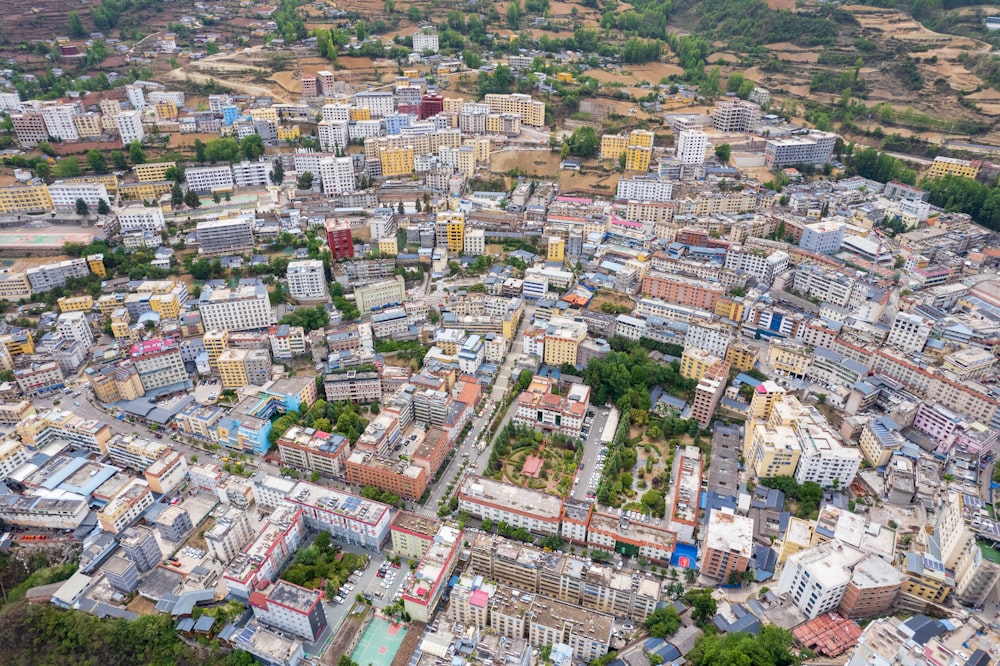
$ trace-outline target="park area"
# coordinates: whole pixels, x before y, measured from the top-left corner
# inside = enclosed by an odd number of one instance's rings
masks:
[[[497,436],[487,473],[493,477],[518,486],[540,491],[566,498],[572,486],[573,478],[582,454],[582,443],[559,433],[544,433],[510,422]]]

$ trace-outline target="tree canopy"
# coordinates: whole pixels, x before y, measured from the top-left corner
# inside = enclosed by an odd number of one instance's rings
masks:
[[[706,634],[698,638],[693,649],[688,658],[693,666],[797,666],[800,660],[790,649],[793,637],[789,631],[772,625],[764,625],[757,636],[747,633]]]

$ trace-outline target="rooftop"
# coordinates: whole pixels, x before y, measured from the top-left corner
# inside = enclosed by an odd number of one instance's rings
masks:
[[[534,490],[523,488],[484,477],[472,475],[464,482],[460,494],[470,501],[489,503],[505,509],[523,513],[547,520],[559,520],[562,502],[559,497]]]

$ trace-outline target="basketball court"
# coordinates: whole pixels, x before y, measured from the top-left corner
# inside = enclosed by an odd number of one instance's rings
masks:
[[[366,628],[351,656],[352,660],[360,666],[383,666],[391,663],[399,649],[406,634],[406,629],[401,625],[378,617],[374,617]]]

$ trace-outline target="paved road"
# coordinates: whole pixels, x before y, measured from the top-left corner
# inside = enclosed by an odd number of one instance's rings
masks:
[[[603,432],[610,410],[602,407],[590,407],[595,414],[589,433],[584,443],[584,452],[581,460],[583,467],[578,473],[571,495],[574,499],[585,500],[587,492],[591,489],[595,491],[599,481],[600,473],[596,468],[601,447],[600,437]],[[593,486],[591,486],[591,478],[596,475]]]
[[[429,516],[437,516],[438,502],[444,498],[449,484],[464,461],[468,461],[470,466],[466,468],[466,473],[475,473],[484,468],[489,459],[491,441],[485,442],[481,452],[476,446],[484,430],[493,411],[493,404],[499,404],[507,391],[514,365],[523,351],[522,331],[533,316],[534,307],[527,308],[510,350],[499,369],[490,394],[485,400],[485,407],[480,415],[474,419],[473,426],[465,440],[458,445],[456,455],[443,472],[438,483],[433,488],[427,502],[416,512]],[[501,421],[499,427],[503,427],[512,416],[512,410],[508,410]],[[457,485],[452,492],[457,491]],[[474,462],[475,468],[471,467]]]

